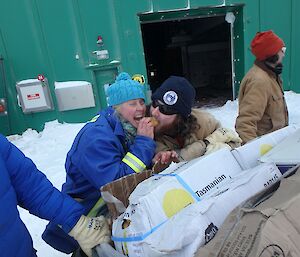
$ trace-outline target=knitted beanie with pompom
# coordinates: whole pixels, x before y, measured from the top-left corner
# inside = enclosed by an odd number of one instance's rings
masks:
[[[114,83],[109,86],[107,90],[108,102],[108,106],[113,106],[121,104],[130,100],[139,99],[143,99],[145,102],[145,95],[143,86],[141,84],[134,80],[132,80],[129,74],[125,72],[121,72],[117,77]]]

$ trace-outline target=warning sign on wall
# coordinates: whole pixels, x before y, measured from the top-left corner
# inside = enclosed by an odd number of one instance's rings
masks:
[[[30,100],[39,99],[40,98],[40,94],[38,93],[34,93],[36,94],[31,94],[27,95],[27,99]]]

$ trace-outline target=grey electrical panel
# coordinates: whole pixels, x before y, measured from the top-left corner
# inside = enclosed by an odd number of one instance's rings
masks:
[[[48,111],[53,109],[53,105],[50,93],[47,78],[42,81],[36,79],[30,79],[17,82],[16,86],[19,105],[22,109],[24,113],[30,113],[37,112]]]

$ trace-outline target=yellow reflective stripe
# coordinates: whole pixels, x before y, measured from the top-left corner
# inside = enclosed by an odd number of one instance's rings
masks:
[[[128,152],[127,155],[133,159],[138,165],[144,169],[146,168],[146,166],[142,161],[132,154],[133,153]]]
[[[129,152],[127,152],[127,153],[122,160],[125,163],[130,167],[137,173],[143,171],[146,167],[146,165],[139,159],[131,153]]]
[[[97,120],[100,116],[101,115],[96,115],[96,116],[92,118],[89,122],[93,122],[97,121]]]
[[[103,199],[102,198],[101,196],[93,207],[89,212],[87,215],[89,217],[96,217],[100,208],[105,205],[105,203]]]
[[[134,164],[132,164],[129,160],[125,159],[125,156],[122,161],[128,165],[128,166],[134,170],[134,172],[139,173],[139,169],[134,166]]]

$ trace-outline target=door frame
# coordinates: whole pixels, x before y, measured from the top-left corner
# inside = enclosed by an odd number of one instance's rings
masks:
[[[0,55],[0,101],[1,109],[4,108],[4,111],[1,111],[0,114],[0,132],[5,135],[7,135],[11,134],[11,130],[9,114],[8,109],[8,104],[7,87],[7,83],[5,70],[4,63],[4,59],[2,55]]]
[[[141,24],[162,22],[175,20],[179,20],[201,18],[213,17],[217,15],[225,15],[230,12],[234,14],[235,19],[234,23],[231,23],[231,56],[232,78],[232,101],[237,97],[241,81],[244,75],[245,64],[244,47],[243,14],[243,10],[244,4],[234,4],[236,5],[222,6],[209,6],[190,9],[185,9],[164,11],[160,11],[149,13],[137,13],[140,21],[140,35],[142,35],[141,28]]]

